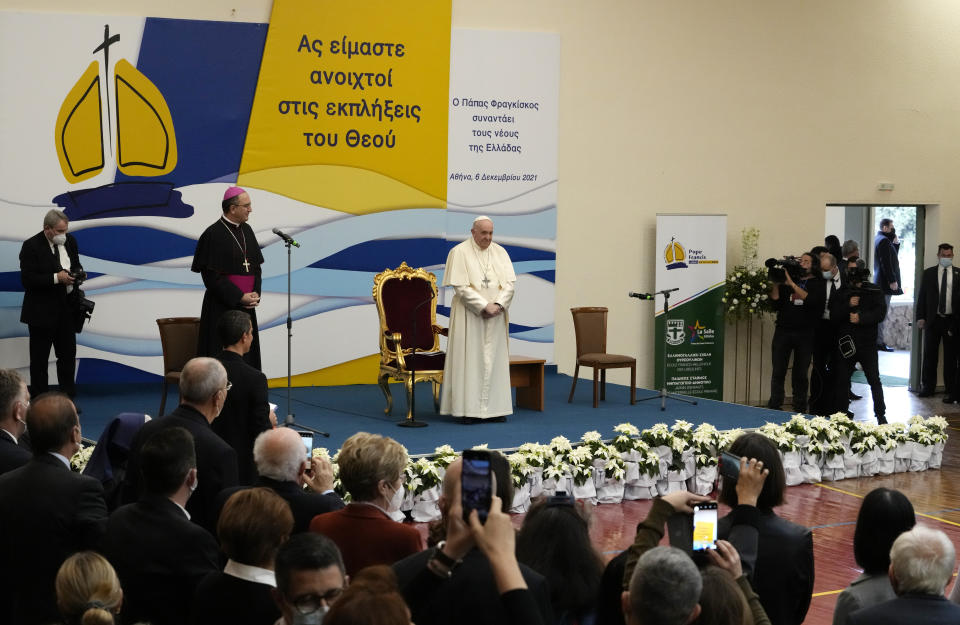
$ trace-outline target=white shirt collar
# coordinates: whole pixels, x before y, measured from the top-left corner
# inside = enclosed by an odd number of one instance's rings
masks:
[[[222,218],[227,222],[232,225],[236,227],[240,227],[241,224],[233,222],[233,221],[229,219],[224,215]]]
[[[250,565],[239,563],[229,559],[224,569],[224,573],[244,580],[276,587],[275,573],[273,571]]]
[[[62,455],[58,453],[54,452],[47,452],[51,455],[55,457],[61,461],[69,470],[71,467],[69,459]]]
[[[3,428],[0,428],[0,432],[7,434],[13,441],[16,444],[18,444],[18,440],[16,436],[11,432]]]
[[[177,502],[171,499],[170,501],[176,505],[185,515],[187,519],[187,520],[191,520],[191,516],[189,512],[182,506]]]

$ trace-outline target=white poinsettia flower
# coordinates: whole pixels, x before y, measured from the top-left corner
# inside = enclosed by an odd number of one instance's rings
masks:
[[[594,443],[601,442],[602,438],[601,434],[597,431],[590,431],[583,434],[581,438],[582,441],[588,443]]]

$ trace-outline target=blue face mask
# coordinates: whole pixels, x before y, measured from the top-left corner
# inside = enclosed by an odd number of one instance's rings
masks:
[[[946,268],[946,267],[950,267],[952,264],[952,258],[943,257],[939,257],[939,262],[940,266]]]
[[[832,271],[822,271],[822,275],[823,279],[827,280],[831,280],[833,278],[833,274]]]

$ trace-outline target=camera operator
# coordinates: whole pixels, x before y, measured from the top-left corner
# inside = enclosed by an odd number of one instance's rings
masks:
[[[876,341],[878,324],[885,318],[886,308],[883,294],[879,286],[870,282],[868,269],[862,259],[847,262],[847,280],[838,293],[831,311],[831,318],[839,321],[838,336],[838,365],[834,380],[836,409],[849,415],[849,397],[848,382],[858,361],[861,365],[872,392],[874,412],[879,424],[886,423],[884,396],[879,374]]]
[[[76,239],[68,233],[69,222],[65,213],[52,208],[44,217],[43,230],[24,242],[19,255],[21,275],[24,292],[20,321],[29,327],[30,383],[31,397],[48,391],[48,362],[51,346],[55,349],[57,375],[60,390],[72,398],[76,395],[75,381],[76,359],[76,319],[75,300],[80,294],[74,291],[79,287],[78,278],[85,275],[80,263]]]
[[[820,287],[824,295],[823,311],[815,326],[813,354],[813,376],[811,380],[811,390],[810,411],[817,415],[831,415],[834,411],[834,380],[837,363],[837,321],[831,315],[831,308],[842,286],[842,274],[837,264],[837,260],[831,252],[825,252],[819,255],[821,275],[823,279]]]
[[[787,259],[783,262],[782,283],[779,282],[781,271],[770,269],[771,283],[770,297],[773,308],[777,311],[776,326],[772,342],[772,360],[771,393],[767,407],[779,410],[784,400],[784,382],[791,351],[793,355],[792,385],[793,389],[793,408],[799,412],[807,412],[808,373],[814,341],[814,328],[823,311],[824,301],[824,289],[818,286],[820,278],[813,274],[813,268],[820,266],[811,253],[804,253],[798,261]]]

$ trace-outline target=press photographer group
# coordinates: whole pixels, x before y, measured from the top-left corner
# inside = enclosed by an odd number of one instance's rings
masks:
[[[859,245],[849,240],[842,248],[819,246],[801,255],[767,259],[765,263],[770,284],[769,299],[777,317],[772,346],[771,392],[767,407],[780,410],[785,398],[784,384],[791,353],[793,357],[792,378],[792,405],[795,411],[826,415],[841,411],[853,416],[849,409],[850,399],[860,399],[851,392],[850,378],[859,362],[871,389],[874,413],[878,423],[886,423],[884,398],[878,368],[878,326],[885,318],[888,303],[880,286],[871,281],[871,272],[859,255]]]

